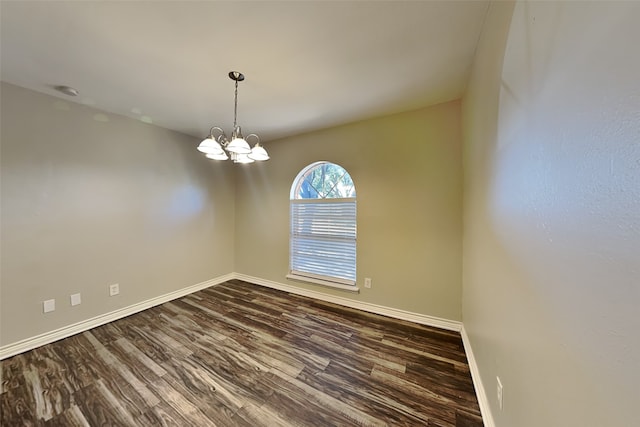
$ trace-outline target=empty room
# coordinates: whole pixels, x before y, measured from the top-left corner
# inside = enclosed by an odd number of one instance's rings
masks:
[[[422,426],[437,427],[640,426],[640,51],[640,2],[626,1],[0,1],[0,426]]]

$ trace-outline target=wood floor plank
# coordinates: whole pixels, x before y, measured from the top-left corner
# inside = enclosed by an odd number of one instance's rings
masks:
[[[388,394],[386,385],[373,382],[365,375],[360,375],[356,372],[334,364],[328,367],[326,371],[319,373],[309,373],[304,371],[299,375],[298,379],[323,392],[368,413],[375,413],[377,418],[391,426],[411,426],[424,425],[430,415],[415,411],[400,400],[405,396],[394,396],[393,398]]]
[[[458,333],[412,323],[254,285],[238,280],[232,280],[65,339],[1,361],[0,426],[202,426],[241,427],[341,426],[391,426],[482,427],[482,420],[461,338]]]
[[[144,412],[144,414],[136,419],[137,423],[144,426],[180,427],[189,425],[189,422],[178,412],[166,402],[162,402]]]
[[[76,392],[74,396],[83,415],[91,426],[104,425],[123,425],[136,426],[137,424],[133,419],[132,415],[127,413],[123,406],[109,390],[105,386],[103,381],[99,378],[95,383]]]
[[[47,421],[44,425],[47,427],[88,427],[92,425],[89,422],[85,417],[79,407],[75,405],[74,404],[58,416]]]

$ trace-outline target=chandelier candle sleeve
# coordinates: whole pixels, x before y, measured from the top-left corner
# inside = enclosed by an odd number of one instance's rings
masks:
[[[200,143],[197,149],[206,155],[206,157],[215,160],[226,160],[230,158],[235,163],[251,163],[255,161],[264,161],[269,159],[269,156],[264,148],[260,143],[259,137],[255,134],[251,134],[244,138],[240,127],[237,123],[237,112],[238,82],[244,80],[244,75],[236,71],[231,71],[228,76],[235,81],[234,116],[233,131],[229,140],[222,128],[215,126],[210,129],[209,136]],[[257,141],[252,149],[247,140],[254,137]]]

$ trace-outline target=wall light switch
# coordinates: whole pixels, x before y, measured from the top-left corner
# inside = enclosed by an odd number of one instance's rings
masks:
[[[364,281],[364,287],[367,288],[371,288],[372,284],[372,282],[371,278],[365,278]]]
[[[73,306],[81,304],[81,294],[79,293],[75,294],[72,294],[70,297],[71,305]]]
[[[55,311],[55,299],[51,299],[43,302],[43,309],[44,313]]]

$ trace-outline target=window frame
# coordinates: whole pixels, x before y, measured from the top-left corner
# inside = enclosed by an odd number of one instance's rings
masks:
[[[353,292],[359,292],[359,288],[356,286],[357,258],[357,194],[355,190],[355,184],[348,171],[341,166],[335,163],[327,161],[319,161],[311,164],[302,169],[295,178],[291,187],[290,195],[289,240],[289,271],[285,278],[294,280],[327,286]],[[322,274],[315,272],[296,270],[294,264],[295,255],[294,248],[296,236],[294,233],[294,215],[295,205],[307,204],[312,205],[330,204],[328,203],[342,204],[349,203],[353,203],[353,239],[349,238],[347,242],[353,242],[353,279]],[[334,165],[342,169],[349,178],[353,186],[352,190],[354,197],[340,198],[336,197],[320,198],[300,198],[299,193],[303,181],[313,169],[314,169],[326,164]],[[340,242],[340,236],[337,236],[335,240]],[[329,236],[328,241],[332,241]]]

